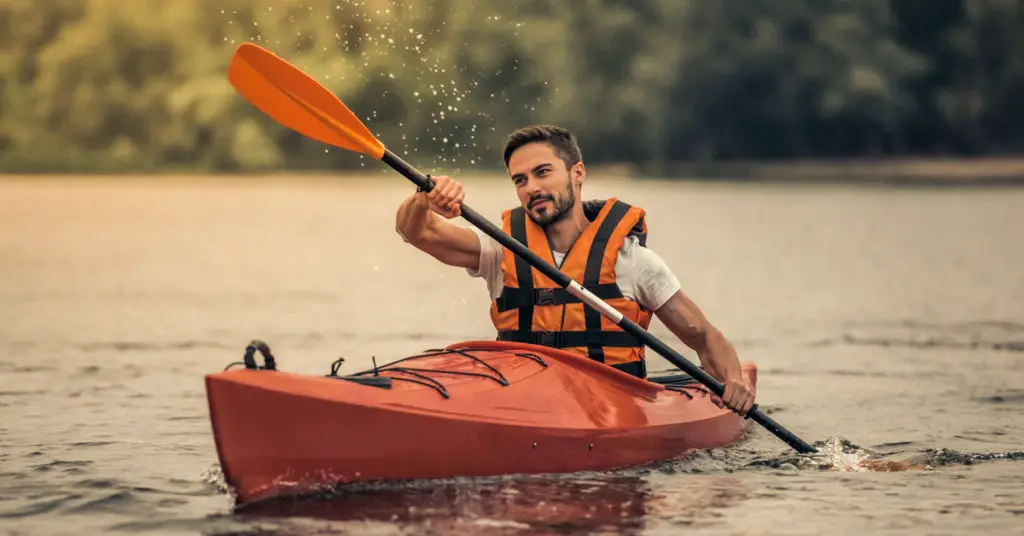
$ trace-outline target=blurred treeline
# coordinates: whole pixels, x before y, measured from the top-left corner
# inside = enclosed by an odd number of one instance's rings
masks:
[[[508,132],[528,122],[555,122],[577,130],[588,162],[630,162],[660,170],[668,162],[809,157],[1014,153],[1024,145],[1024,0],[495,0],[216,0],[0,0],[0,171],[264,170],[359,167],[360,158],[288,132],[250,107],[226,81],[226,64],[237,43],[254,40],[292,61],[336,92],[394,150],[425,169],[501,166],[501,146]]]

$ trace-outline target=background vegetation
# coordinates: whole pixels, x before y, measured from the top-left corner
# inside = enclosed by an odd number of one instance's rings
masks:
[[[657,172],[676,162],[714,162],[753,159],[1012,154],[1024,148],[1024,74],[1024,2],[1015,0],[521,0],[436,0],[413,2],[389,0],[1,0],[0,5],[0,170],[11,172],[218,171],[348,168],[361,166],[358,157],[319,144],[278,127],[238,97],[226,80],[226,63],[238,42],[254,40],[292,61],[331,88],[377,132],[391,149],[428,168],[500,167],[500,149],[507,132],[530,122],[554,122],[578,131],[588,163],[627,162]]]

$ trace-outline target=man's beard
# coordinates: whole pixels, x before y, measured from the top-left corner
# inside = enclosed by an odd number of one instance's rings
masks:
[[[531,207],[535,201],[543,199],[551,201],[554,206],[550,211],[545,211],[541,216],[535,216],[532,208],[527,209],[526,213],[535,223],[542,227],[546,227],[564,219],[570,215],[572,208],[575,203],[575,194],[571,182],[567,187],[566,194],[557,200],[553,196],[546,194],[540,195],[530,198],[527,206]]]

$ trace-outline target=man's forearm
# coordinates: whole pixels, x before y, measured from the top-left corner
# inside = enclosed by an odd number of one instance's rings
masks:
[[[723,334],[710,323],[696,305],[680,290],[656,312],[659,319],[685,344],[697,353],[702,365],[709,374],[723,382],[729,379],[740,379],[741,371],[735,350]]]
[[[742,379],[742,372],[736,351],[733,346],[721,332],[713,328],[704,333],[703,344],[696,349],[700,361],[707,372],[720,381],[724,382],[731,379]]]
[[[407,199],[400,205],[396,217],[396,227],[399,233],[408,241],[414,244],[419,242],[430,232],[431,226],[437,223],[435,219],[440,218],[429,207],[424,196],[415,193]]]
[[[696,305],[680,290],[656,311],[656,314],[681,341],[696,352],[705,371],[724,385],[721,401],[730,408],[742,413],[748,411],[754,399],[754,393],[742,375],[742,369],[735,349],[722,333],[711,324]]]

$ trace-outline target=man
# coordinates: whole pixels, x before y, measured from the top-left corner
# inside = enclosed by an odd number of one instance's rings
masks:
[[[742,375],[739,361],[732,345],[681,289],[677,278],[658,255],[646,247],[645,211],[614,199],[602,202],[581,200],[581,188],[587,173],[574,135],[559,126],[541,125],[522,128],[511,135],[504,151],[505,164],[521,205],[502,214],[503,229],[646,330],[653,312],[684,344],[696,351],[705,370],[726,385],[721,403],[744,416],[753,404],[755,392]],[[435,176],[432,192],[417,192],[401,204],[396,215],[396,228],[404,240],[446,264],[466,269],[471,276],[484,278],[491,295],[491,315],[500,339],[549,345],[578,353],[640,377],[646,377],[643,345],[588,307],[478,229],[458,226],[446,220],[459,216],[464,193],[462,185],[446,176]]]

